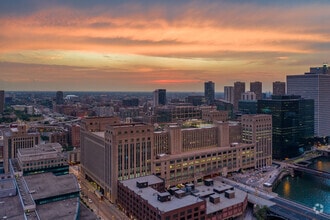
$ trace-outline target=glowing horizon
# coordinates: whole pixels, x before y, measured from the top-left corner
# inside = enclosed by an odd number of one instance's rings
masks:
[[[80,1],[78,5],[64,1],[48,2],[33,0],[31,4],[24,4],[20,1],[6,2],[1,10],[0,26],[3,31],[0,34],[0,88],[6,90],[118,91],[152,91],[160,86],[170,91],[202,91],[204,81],[215,81],[217,91],[223,91],[223,86],[232,85],[236,81],[243,81],[247,83],[254,81],[262,81],[264,91],[270,91],[272,81],[285,81],[285,76],[291,74],[301,74],[308,71],[310,66],[320,66],[329,59],[330,41],[330,30],[324,28],[330,17],[330,4],[325,1],[302,1],[298,3],[257,1],[247,4],[238,0],[230,1],[184,1],[180,2],[144,1],[138,3],[131,1],[120,3],[116,1]],[[314,11],[313,16],[307,11]]]

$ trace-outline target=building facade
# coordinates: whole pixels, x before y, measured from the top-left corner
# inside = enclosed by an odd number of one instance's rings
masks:
[[[20,124],[15,127],[9,128],[10,129],[5,129],[1,132],[3,132],[4,154],[4,169],[5,173],[9,172],[9,159],[17,157],[17,153],[18,149],[31,148],[39,144],[41,139],[39,133],[35,132],[28,132],[27,126],[24,124]]]
[[[157,106],[162,105],[166,105],[166,89],[158,89],[153,92],[153,101],[154,107]]]
[[[224,89],[224,100],[225,100],[230,103],[233,104],[234,102],[234,87],[232,86],[225,86]]]
[[[57,91],[56,94],[56,103],[57,105],[61,105],[64,104],[64,95],[62,91]]]
[[[176,220],[181,220],[185,219],[200,220],[233,219],[242,216],[246,209],[248,201],[248,197],[246,192],[225,184],[219,178],[211,179],[205,179],[203,185],[199,184],[187,183],[180,188],[176,187],[166,188],[163,180],[153,175],[144,177],[121,181],[118,184],[118,204],[123,210],[126,215],[133,219]]]
[[[241,96],[245,91],[245,82],[235,82],[234,85],[234,101],[233,106],[234,104],[234,110],[237,111],[238,109],[238,103],[240,99],[241,101]]]
[[[286,93],[286,86],[285,82],[284,82],[277,81],[273,82],[273,95],[277,95],[275,96],[281,95],[285,95]]]
[[[81,167],[83,177],[95,181],[100,192],[112,201],[115,202],[117,195],[117,181],[132,178],[148,175],[152,174],[152,158],[153,150],[151,146],[153,146],[153,126],[140,123],[132,124],[117,124],[114,120],[103,130],[93,131],[85,130],[86,126],[82,126],[81,133]],[[87,124],[91,123],[90,120]]]
[[[262,83],[258,81],[254,82],[250,82],[250,91],[255,93],[256,95],[256,99],[258,100],[262,99]]]
[[[4,110],[5,102],[5,94],[4,90],[0,90],[0,114],[3,114]]]
[[[242,129],[242,142],[247,143],[254,143],[256,152],[255,159],[256,157],[256,167],[259,168],[272,165],[272,115],[267,115],[259,114],[257,115],[242,115],[241,119]]]
[[[273,130],[272,135],[272,140],[273,158],[280,159],[290,158],[295,157],[303,153],[303,151],[308,147],[306,140],[313,137],[314,133],[314,101],[311,99],[303,99],[299,96],[272,96],[272,99],[266,100],[258,100],[258,113],[263,114],[272,114],[272,126]]]
[[[257,100],[257,96],[254,92],[250,91],[248,91],[241,94],[241,100],[239,101],[244,100]]]
[[[211,81],[209,81],[204,83],[204,94],[207,104],[210,105],[214,103],[215,97],[215,83]]]
[[[311,68],[310,73],[306,73],[303,75],[291,75],[287,76],[287,86],[288,94],[299,95],[303,98],[308,99],[314,99],[314,125],[315,131],[314,135],[321,137],[326,136],[330,136],[330,104],[329,100],[330,94],[330,80],[329,67],[325,66],[323,67],[315,68]]]

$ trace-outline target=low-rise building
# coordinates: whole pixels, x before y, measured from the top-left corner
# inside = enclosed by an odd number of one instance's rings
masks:
[[[241,216],[246,210],[248,197],[246,192],[225,184],[217,179],[205,179],[203,184],[196,185],[191,183],[186,184],[183,188],[173,187],[166,190],[164,186],[164,181],[160,178],[153,175],[126,180],[119,181],[118,186],[118,204],[124,211],[126,215],[132,218],[137,219],[177,220],[182,219],[206,220],[219,219],[229,219]]]
[[[41,144],[31,148],[22,149],[18,149],[17,160],[20,169],[23,173],[23,175],[27,175],[35,173],[51,172],[60,173],[68,173],[68,168],[67,155],[62,152],[62,146],[58,143],[49,143],[47,144]]]

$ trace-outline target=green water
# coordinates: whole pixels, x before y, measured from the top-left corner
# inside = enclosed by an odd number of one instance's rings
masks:
[[[316,205],[319,207],[321,206],[316,204],[323,204],[323,212],[330,214],[330,179],[312,176],[312,175],[303,173],[301,176],[297,176],[293,178],[290,176],[284,178],[281,182],[276,188],[274,192],[278,193],[280,196],[305,205],[312,208]],[[313,164],[308,167],[320,170],[330,172],[330,158],[322,157],[313,160]]]

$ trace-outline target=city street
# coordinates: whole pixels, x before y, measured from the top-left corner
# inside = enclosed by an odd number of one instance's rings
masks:
[[[79,175],[79,169],[76,169],[77,166],[72,166],[74,167],[70,167],[70,172],[74,173],[77,177],[79,183],[81,187],[81,198],[96,214],[98,216],[102,219],[107,220],[124,220],[129,219],[125,214],[120,211],[116,205],[109,202],[108,200],[104,199],[100,199],[95,193],[95,189],[93,185],[85,179],[82,179]]]

